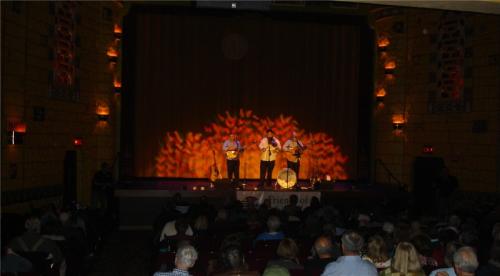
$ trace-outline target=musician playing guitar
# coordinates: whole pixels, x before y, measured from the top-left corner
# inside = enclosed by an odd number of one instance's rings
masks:
[[[228,179],[230,179],[233,184],[239,185],[239,172],[240,162],[239,158],[241,153],[243,149],[235,134],[231,133],[229,139],[224,142],[222,148],[226,156],[227,164],[227,169]]]
[[[300,158],[302,154],[305,149],[305,147],[301,141],[297,138],[297,136],[296,132],[292,132],[292,137],[284,143],[283,150],[285,151],[287,160],[287,167],[291,169],[296,173],[297,179],[299,179]]]

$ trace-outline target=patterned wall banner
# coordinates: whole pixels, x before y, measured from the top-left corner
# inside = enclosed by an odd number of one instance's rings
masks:
[[[299,138],[307,148],[304,152],[301,159],[300,178],[324,177],[329,174],[334,179],[349,179],[345,167],[350,158],[341,152],[340,146],[336,144],[333,138],[324,132],[308,132],[300,127],[297,121],[291,116],[280,115],[276,118],[260,117],[251,110],[241,110],[235,114],[226,113],[218,115],[218,119],[209,125],[205,126],[204,132],[198,132],[180,133],[176,131],[166,133],[161,143],[155,161],[156,177],[205,178],[209,177],[211,165],[216,161],[219,170],[225,177],[226,169],[225,157],[222,151],[222,142],[233,132],[237,134],[242,145],[245,149],[240,158],[240,178],[259,178],[260,152],[258,144],[266,130],[271,127],[282,144],[289,138],[292,131],[296,131]],[[284,154],[279,154],[276,161],[273,176],[275,179],[279,170],[286,167],[286,159]]]
[[[462,13],[454,12],[443,12],[439,20],[437,34],[432,38],[435,49],[431,59],[434,67],[431,73],[432,88],[429,94],[429,108],[431,112],[453,112],[468,111],[470,108],[469,95],[465,94],[468,90],[464,89],[465,72],[464,68],[465,60],[465,17]]]
[[[76,54],[76,37],[77,3],[74,1],[55,1],[54,6],[55,20],[54,31],[53,62],[52,66],[53,70],[51,78],[50,91],[52,97],[56,98],[72,100],[78,99],[78,93],[76,85],[77,79]]]

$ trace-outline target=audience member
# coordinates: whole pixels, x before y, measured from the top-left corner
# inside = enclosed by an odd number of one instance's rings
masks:
[[[260,234],[256,237],[256,241],[280,240],[281,240],[285,237],[284,236],[283,232],[279,231],[280,226],[281,224],[280,220],[278,216],[272,215],[267,220],[267,225],[268,231]]]
[[[26,220],[25,225],[26,231],[23,235],[16,238],[12,240],[9,246],[13,251],[17,253],[22,252],[43,252],[49,254],[54,261],[59,264],[63,262],[63,256],[59,248],[56,243],[52,241],[41,236],[40,233],[41,228],[40,221],[37,217],[31,217]]]
[[[388,252],[386,244],[383,238],[379,235],[375,235],[369,239],[367,249],[367,253],[363,257],[363,259],[369,261],[374,264],[378,271],[383,270],[390,267],[391,261],[388,255]]]
[[[1,270],[2,274],[5,273],[16,273],[29,272],[33,270],[33,264],[28,260],[18,255],[10,248],[6,248],[2,255],[1,262]]]
[[[415,248],[411,243],[405,242],[400,242],[396,248],[394,257],[391,262],[391,266],[380,273],[381,276],[401,275],[426,276],[421,266],[418,254]]]
[[[437,273],[443,274],[443,272],[445,272],[450,276],[456,276],[453,265],[453,257],[456,252],[461,246],[459,243],[455,242],[451,242],[446,245],[446,247],[444,261],[446,266],[448,267],[445,268],[437,269],[433,271],[429,274],[429,276],[433,276],[440,275]]]
[[[481,267],[480,268],[477,274],[479,276],[493,276],[500,275],[500,239],[496,240],[495,240],[491,248],[490,255],[490,257],[487,264]]]
[[[175,268],[170,272],[156,272],[153,276],[189,276],[189,269],[193,267],[198,257],[198,254],[195,248],[189,245],[184,245],[186,246],[179,247],[176,253],[175,258]]]
[[[222,250],[222,256],[221,256],[223,268],[223,272],[214,275],[219,276],[257,276],[260,274],[256,271],[249,271],[248,266],[244,258],[244,254],[238,246],[230,245]]]
[[[323,271],[327,264],[335,261],[340,255],[340,250],[337,245],[333,245],[331,238],[328,236],[324,235],[317,238],[314,243],[313,250],[313,258],[306,261],[304,265],[305,271],[306,269],[307,274],[314,273],[318,271]]]
[[[457,251],[454,255],[453,259],[455,272],[457,276],[473,276],[479,265],[475,251],[470,247],[466,246],[457,250]]]
[[[327,265],[322,275],[326,276],[330,275],[335,276],[342,276],[357,275],[372,276],[378,275],[376,267],[368,261],[361,259],[360,252],[363,247],[364,243],[363,237],[353,231],[347,231],[342,236],[341,241],[341,245],[343,256],[339,257],[336,261]]]
[[[298,196],[294,194],[291,194],[289,198],[289,204],[284,207],[283,210],[286,215],[288,221],[300,221],[301,214],[302,210],[300,206],[298,206]]]
[[[267,266],[278,265],[288,269],[303,269],[303,265],[299,264],[298,256],[299,250],[294,240],[287,238],[283,238],[285,239],[281,240],[277,249],[277,253],[278,259],[269,261]]]

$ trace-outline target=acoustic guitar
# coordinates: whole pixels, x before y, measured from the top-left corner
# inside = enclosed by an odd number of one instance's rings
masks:
[[[230,160],[238,158],[240,154],[244,151],[244,147],[242,147],[238,150],[239,149],[235,150],[230,150],[226,151],[226,158]]]
[[[298,146],[294,147],[290,147],[288,151],[285,151],[285,155],[287,160],[291,162],[297,162],[301,157],[301,156],[306,148],[305,146],[301,147],[302,146]]]
[[[213,182],[214,182],[218,179],[222,179],[222,176],[219,169],[216,161],[215,150],[212,149],[213,157],[213,163],[210,168],[210,181]]]

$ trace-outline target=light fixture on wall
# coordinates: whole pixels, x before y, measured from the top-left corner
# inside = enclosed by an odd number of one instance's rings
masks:
[[[12,145],[23,144],[24,140],[24,136],[26,132],[27,127],[25,123],[19,122],[15,123],[11,123],[8,132],[7,130],[7,134],[8,140],[7,138],[8,143]]]
[[[377,103],[383,103],[384,99],[386,95],[386,90],[383,88],[379,88],[376,92],[376,99]]]
[[[396,114],[392,116],[392,125],[394,130],[397,131],[401,131],[404,129],[406,121],[405,120],[404,115],[400,114]]]
[[[115,94],[119,94],[121,93],[121,89],[122,85],[120,80],[116,77],[115,76],[113,83],[114,90]]]
[[[110,64],[116,64],[118,61],[118,52],[114,47],[110,46],[107,51],[108,60]]]
[[[377,47],[379,51],[379,52],[384,53],[386,52],[389,45],[390,45],[390,41],[388,37],[383,35],[379,37],[377,41]]]
[[[98,104],[96,112],[98,120],[101,122],[104,122],[108,121],[110,112],[109,111],[109,107],[106,105],[102,104]]]
[[[120,40],[122,37],[122,27],[118,24],[114,24],[114,32],[113,32],[115,39]]]
[[[384,72],[386,76],[393,76],[396,68],[396,62],[394,60],[390,60],[390,61],[385,62],[384,67]]]

